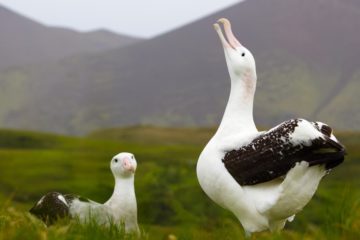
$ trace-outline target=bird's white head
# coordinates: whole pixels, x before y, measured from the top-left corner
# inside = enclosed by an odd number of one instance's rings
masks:
[[[133,154],[125,152],[123,152],[118,154],[113,157],[110,163],[110,167],[113,174],[115,178],[125,178],[132,177],[135,173],[137,167],[137,163],[135,158]]]
[[[251,52],[241,44],[234,35],[232,31],[231,24],[229,20],[225,18],[221,18],[213,25],[215,29],[218,34],[224,49],[227,64],[230,76],[232,80],[241,78],[247,80],[252,81],[256,81],[256,69],[255,60]],[[221,26],[218,24],[222,24],[225,32],[225,37],[222,31]]]

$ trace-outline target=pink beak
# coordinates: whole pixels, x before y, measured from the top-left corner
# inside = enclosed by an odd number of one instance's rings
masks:
[[[231,24],[229,20],[225,18],[220,18],[214,26],[215,30],[217,31],[222,42],[225,48],[226,47],[230,47],[234,49],[241,46],[240,42],[237,39],[234,35],[231,28]],[[223,34],[220,27],[217,23],[222,23],[224,27],[225,34],[228,41],[227,42],[223,35]]]
[[[131,172],[134,173],[136,169],[135,169],[134,165],[132,165],[130,160],[127,158],[126,157],[123,161],[123,166],[125,170],[126,168],[126,170]]]

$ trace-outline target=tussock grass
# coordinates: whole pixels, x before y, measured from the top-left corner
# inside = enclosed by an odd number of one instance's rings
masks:
[[[122,225],[112,223],[108,226],[102,226],[97,224],[95,219],[87,221],[86,223],[80,223],[80,221],[76,219],[61,219],[54,225],[47,227],[44,223],[37,219],[29,213],[16,210],[12,207],[8,207],[0,211],[0,240],[11,239],[16,240],[37,239],[45,240],[49,239],[60,240],[68,240],[72,239],[81,240],[98,240],[100,239],[105,240],[122,239],[127,240],[148,239],[145,233],[138,237],[134,234],[126,234]]]
[[[123,231],[115,226],[103,227],[91,222],[82,225],[76,220],[65,219],[48,228],[28,213],[28,209],[46,192],[55,190],[66,193],[76,193],[102,203],[109,198],[113,189],[113,178],[109,169],[109,162],[112,156],[121,151],[134,152],[139,163],[135,180],[140,228],[144,230],[141,239],[170,239],[175,237],[179,239],[244,239],[244,233],[236,218],[230,213],[214,204],[202,191],[198,184],[195,171],[197,158],[203,146],[206,136],[211,136],[213,129],[191,130],[173,132],[172,129],[163,129],[158,133],[158,129],[152,128],[145,131],[145,137],[140,134],[145,127],[140,127],[130,141],[126,136],[130,130],[118,129],[92,134],[88,137],[78,138],[18,131],[0,131],[0,240],[17,239],[52,239],[56,240],[71,239],[137,239],[133,236],[125,235]],[[360,134],[352,133],[339,134],[339,138],[347,147],[348,155],[346,161],[322,181],[318,191],[312,200],[292,223],[288,223],[285,230],[280,233],[256,233],[250,239],[278,240],[283,239],[360,239],[360,182],[358,178],[360,171]],[[26,147],[22,139],[26,139]],[[174,134],[176,138],[170,138]],[[190,137],[191,143],[187,142]]]

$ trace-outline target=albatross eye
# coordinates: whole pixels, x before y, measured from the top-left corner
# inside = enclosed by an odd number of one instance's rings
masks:
[[[132,154],[131,159],[134,159],[134,156]]]
[[[245,55],[244,51],[241,55],[243,58]]]
[[[117,163],[118,161],[118,159],[114,159],[114,162]]]

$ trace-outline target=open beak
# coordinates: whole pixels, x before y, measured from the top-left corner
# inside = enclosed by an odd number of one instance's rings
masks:
[[[241,46],[240,42],[237,40],[233,33],[231,28],[231,24],[229,20],[225,18],[221,18],[213,25],[216,31],[217,32],[222,43],[225,48],[231,48],[236,49],[236,48]],[[223,25],[226,37],[226,39],[224,36],[220,26],[219,23]]]

